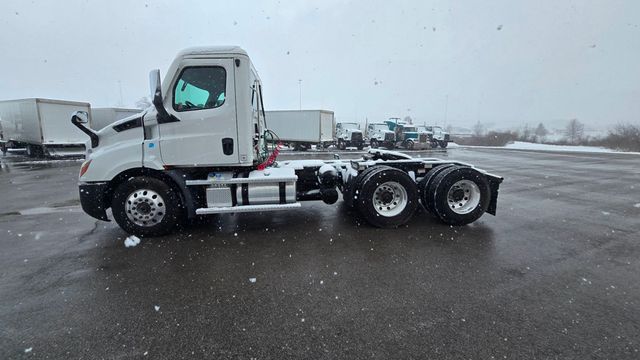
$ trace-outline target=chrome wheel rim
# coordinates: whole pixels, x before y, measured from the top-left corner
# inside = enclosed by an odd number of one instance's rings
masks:
[[[450,209],[457,214],[468,214],[477,208],[480,202],[481,195],[479,187],[475,182],[468,180],[460,180],[452,185],[447,194],[447,202]]]
[[[402,212],[406,208],[408,201],[408,197],[406,189],[398,182],[390,181],[379,185],[374,192],[372,202],[375,210],[380,216],[391,217],[396,216]]]
[[[125,205],[126,215],[130,221],[139,226],[148,227],[156,225],[162,221],[166,213],[166,207],[164,199],[155,191],[147,189],[141,189],[133,192],[128,196]]]

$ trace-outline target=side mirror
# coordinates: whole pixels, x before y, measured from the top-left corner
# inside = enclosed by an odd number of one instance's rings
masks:
[[[88,112],[84,111],[76,111],[72,113],[71,121],[73,125],[74,125],[90,137],[92,149],[99,145],[99,138],[96,132],[83,125],[89,123],[89,116]]]
[[[176,117],[171,114],[167,112],[163,105],[163,101],[161,85],[160,73],[161,72],[157,69],[151,71],[149,75],[150,91],[152,102],[154,106],[157,111],[157,119],[159,124],[180,121]]]
[[[89,121],[89,116],[88,112],[84,111],[75,111],[72,115],[72,122],[74,123],[87,124]]]
[[[162,105],[162,91],[161,86],[160,71],[157,69],[151,71],[149,75],[150,93],[150,98],[152,99],[152,103],[157,107]]]

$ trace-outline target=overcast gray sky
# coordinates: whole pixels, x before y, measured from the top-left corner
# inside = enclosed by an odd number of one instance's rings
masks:
[[[568,118],[577,118],[592,127],[605,127],[620,122],[640,122],[640,1],[375,1],[176,1],[34,1],[4,0],[0,17],[0,99],[39,97],[87,101],[94,106],[114,106],[120,104],[119,81],[125,106],[148,94],[148,71],[160,67],[163,77],[175,54],[184,47],[203,45],[240,45],[248,51],[264,83],[267,109],[298,109],[298,79],[302,79],[302,107],[334,110],[339,120],[383,120],[390,116],[412,116],[416,122],[444,122],[447,95],[449,124],[467,126],[479,121],[499,127],[517,126],[524,123],[562,127]]]

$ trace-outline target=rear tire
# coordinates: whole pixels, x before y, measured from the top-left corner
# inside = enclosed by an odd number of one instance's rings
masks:
[[[357,209],[367,222],[374,226],[384,228],[392,228],[400,226],[408,222],[413,215],[417,207],[417,197],[418,191],[415,183],[411,177],[403,171],[395,168],[383,167],[373,167],[377,170],[371,172],[363,179],[359,193],[355,203]]]
[[[456,165],[450,164],[444,164],[446,165],[441,165],[429,171],[424,178],[419,181],[417,186],[420,194],[420,200],[422,204],[429,212],[434,213],[433,202],[428,196],[435,190],[432,188],[433,180],[438,174],[447,169]]]
[[[448,144],[448,142],[444,141],[440,141],[439,144],[440,147],[444,149],[445,148],[447,148]]]
[[[480,218],[486,211],[490,203],[491,195],[489,184],[485,175],[474,169],[469,167],[461,167],[455,166],[446,169],[436,175],[431,186],[434,190],[426,195],[432,202],[435,214],[446,224],[459,226],[468,224]]]
[[[375,149],[379,147],[378,141],[375,139],[371,139],[370,142],[370,147],[373,149]]]
[[[120,227],[128,233],[143,236],[159,236],[169,233],[185,221],[185,213],[181,199],[178,193],[166,183],[156,178],[141,176],[122,183],[115,191],[111,206],[114,218]]]

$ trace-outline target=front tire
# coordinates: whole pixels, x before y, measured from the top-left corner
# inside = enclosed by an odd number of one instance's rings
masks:
[[[338,142],[338,149],[341,150],[345,150],[346,148],[346,143],[341,139],[339,139]]]
[[[440,141],[439,144],[440,147],[444,149],[445,148],[447,148],[448,144],[448,142],[446,141]]]
[[[172,231],[184,221],[185,214],[179,194],[165,182],[155,178],[141,176],[122,183],[115,191],[111,206],[114,218],[120,227],[128,233],[143,236],[159,236],[164,235]]]
[[[375,139],[371,139],[370,143],[370,147],[373,149],[375,149],[379,147],[378,141]]]
[[[410,140],[406,142],[406,148],[409,150],[413,150],[415,146],[415,143],[412,141]]]
[[[408,222],[415,212],[417,205],[417,188],[415,183],[408,174],[401,170],[394,168],[381,167],[375,171],[370,172],[362,182],[358,197],[354,202],[360,214],[373,226],[384,228],[392,228],[400,226]]]

